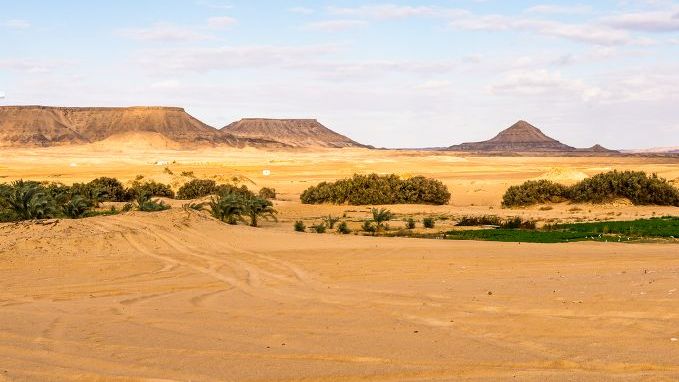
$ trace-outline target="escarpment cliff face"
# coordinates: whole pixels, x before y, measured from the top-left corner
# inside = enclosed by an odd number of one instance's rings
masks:
[[[347,137],[333,131],[329,129],[314,119],[276,119],[254,118],[247,118],[232,123],[220,130],[226,134],[230,134],[241,138],[260,139],[270,139],[287,145],[293,147],[311,148],[315,147],[326,148],[336,148],[367,147]]]
[[[218,130],[200,121],[187,113],[183,108],[173,107],[60,107],[34,106],[0,106],[0,146],[47,146],[90,143],[126,139],[142,140],[147,139],[157,141],[159,137],[184,145],[226,145],[234,147],[299,148],[327,147],[331,148],[354,147],[366,147],[325,127],[316,120],[278,119],[245,119],[231,124],[222,130]]]
[[[576,150],[575,148],[564,144],[546,135],[536,127],[524,121],[519,121],[503,131],[490,140],[479,142],[464,143],[459,145],[451,146],[449,150],[477,152],[478,151],[485,152],[557,152],[562,151],[567,152]]]
[[[0,146],[46,146],[89,143],[102,141],[111,137],[136,133],[135,136],[143,138],[144,134],[159,135],[176,142],[188,144],[224,144],[236,147],[249,146],[281,147],[286,145],[271,140],[241,138],[221,132],[205,124],[188,114],[184,109],[175,107],[57,107],[35,106],[1,106],[0,111]]]

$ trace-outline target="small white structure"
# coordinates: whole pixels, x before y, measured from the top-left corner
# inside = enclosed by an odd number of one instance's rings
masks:
[[[269,176],[271,175],[271,171],[268,169],[264,169],[262,172],[263,176]]]
[[[165,166],[169,164],[169,162],[168,161],[160,160],[155,162],[155,165],[160,166]]]

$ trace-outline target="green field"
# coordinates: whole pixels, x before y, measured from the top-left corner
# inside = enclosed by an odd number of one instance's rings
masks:
[[[588,240],[593,241],[623,242],[636,241],[647,239],[679,239],[679,217],[664,217],[660,218],[644,219],[632,221],[617,221],[586,223],[562,224],[550,226],[540,229],[533,230],[519,229],[489,229],[458,231],[449,231],[445,233],[445,239],[456,240],[480,240],[510,242],[557,243]]]

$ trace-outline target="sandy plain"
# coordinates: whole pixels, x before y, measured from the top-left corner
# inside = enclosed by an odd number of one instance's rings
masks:
[[[669,381],[679,379],[679,246],[665,243],[628,244],[588,242],[552,245],[451,241],[292,233],[292,220],[303,219],[311,222],[328,213],[344,214],[357,221],[368,215],[365,207],[300,205],[298,194],[310,184],[368,172],[432,176],[445,182],[454,195],[450,206],[390,206],[395,213],[418,216],[426,214],[455,217],[466,214],[522,215],[545,221],[620,219],[679,214],[679,208],[630,206],[621,202],[603,206],[558,204],[551,209],[502,210],[500,197],[507,186],[540,177],[567,182],[608,169],[653,171],[670,180],[679,179],[679,160],[670,158],[603,157],[598,158],[514,157],[475,157],[433,152],[342,150],[304,152],[216,149],[184,151],[131,145],[116,151],[102,145],[40,149],[1,149],[0,182],[21,178],[69,183],[110,175],[128,182],[138,175],[178,185],[183,170],[224,181],[238,176],[254,189],[267,185],[279,190],[279,222],[265,222],[262,228],[223,225],[200,213],[184,211],[178,201],[170,211],[150,214],[135,212],[109,217],[53,221],[42,224],[0,224],[0,380],[77,381],[473,381],[517,380],[526,381]]]

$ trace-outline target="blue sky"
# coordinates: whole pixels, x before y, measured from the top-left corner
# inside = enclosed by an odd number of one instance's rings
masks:
[[[172,105],[185,107],[190,114],[217,128],[243,117],[317,118],[331,128],[364,143],[389,147],[443,146],[489,138],[519,119],[526,119],[562,142],[582,147],[598,143],[614,148],[679,146],[679,2],[658,0],[609,0],[590,2],[552,1],[461,0],[369,2],[361,1],[241,1],[237,0],[137,1],[0,1],[0,105],[29,104],[84,106]]]

